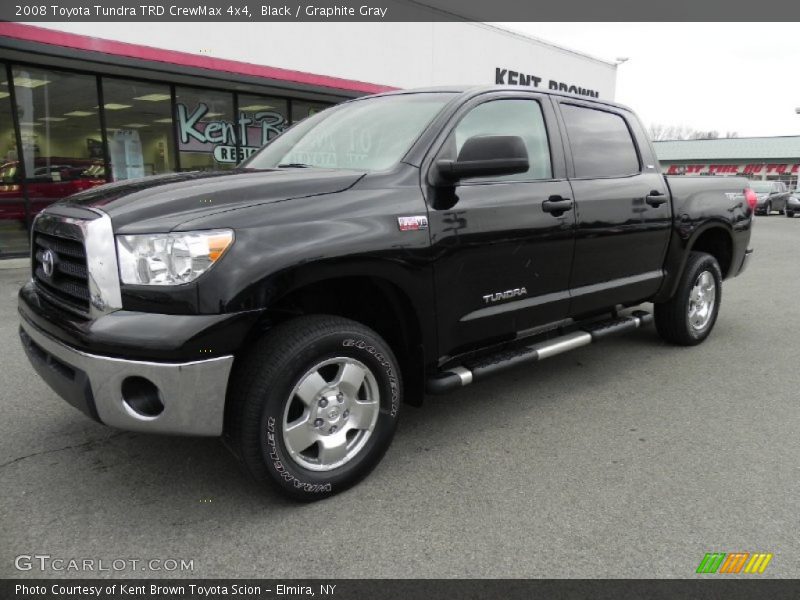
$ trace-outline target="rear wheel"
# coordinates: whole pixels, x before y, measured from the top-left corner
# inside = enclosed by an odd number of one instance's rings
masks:
[[[720,308],[722,275],[717,260],[709,254],[700,252],[691,252],[675,295],[667,302],[655,304],[654,314],[657,331],[662,338],[671,343],[682,345],[697,345],[707,338],[714,326]]]
[[[234,372],[230,393],[226,437],[235,453],[256,480],[277,485],[284,494],[301,501],[314,501],[345,490],[367,475],[381,459],[393,437],[402,398],[402,389],[397,362],[389,346],[373,331],[357,322],[337,317],[317,315],[301,317],[276,327],[264,336]]]

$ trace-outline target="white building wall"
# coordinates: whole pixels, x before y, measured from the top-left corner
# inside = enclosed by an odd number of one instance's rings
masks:
[[[72,33],[220,58],[333,76],[403,88],[456,84],[495,84],[495,68],[517,71],[542,78],[539,87],[547,89],[550,79],[598,92],[600,98],[612,100],[615,92],[616,65],[482,23],[453,22],[435,23],[181,23],[65,23],[38,23],[34,25]]]

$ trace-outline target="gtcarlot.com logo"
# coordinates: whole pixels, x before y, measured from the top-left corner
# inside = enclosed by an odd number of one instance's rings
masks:
[[[89,572],[154,571],[194,571],[194,559],[152,558],[96,558],[54,557],[47,554],[17,555],[14,562],[17,571]]]
[[[735,552],[733,553],[706,553],[696,570],[696,573],[703,574],[737,574],[741,573],[752,574],[763,574],[773,557],[773,553],[761,553]]]

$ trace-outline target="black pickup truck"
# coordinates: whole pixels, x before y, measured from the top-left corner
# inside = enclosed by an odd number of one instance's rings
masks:
[[[419,406],[426,393],[442,393],[654,321],[658,332],[667,341],[690,346],[702,342],[713,328],[720,306],[722,281],[745,269],[756,197],[742,178],[664,178],[639,119],[625,106],[556,94],[508,88],[447,89],[396,92],[354,100],[328,109],[295,125],[232,171],[172,174],[106,185],[82,192],[45,209],[32,226],[32,278],[19,293],[22,343],[36,371],[67,401],[105,425],[143,432],[221,436],[251,475],[302,501],[323,498],[353,485],[375,466],[391,442],[403,402]],[[654,302],[653,314],[635,307],[645,302]]]

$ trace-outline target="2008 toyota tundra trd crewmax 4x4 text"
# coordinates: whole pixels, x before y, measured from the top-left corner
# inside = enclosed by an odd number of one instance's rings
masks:
[[[297,123],[232,171],[173,174],[110,184],[82,192],[45,209],[32,226],[32,279],[19,292],[22,343],[36,371],[67,401],[105,425],[143,432],[221,436],[250,474],[298,499],[314,500],[352,486],[376,465],[391,442],[402,403],[420,404],[425,393],[440,393],[654,322],[660,336],[672,343],[694,346],[707,338],[718,316],[723,281],[745,269],[756,197],[743,178],[665,178],[639,120],[630,110],[612,103],[520,89],[447,89],[393,92],[346,102]],[[632,308],[644,302],[654,302],[654,314]]]

